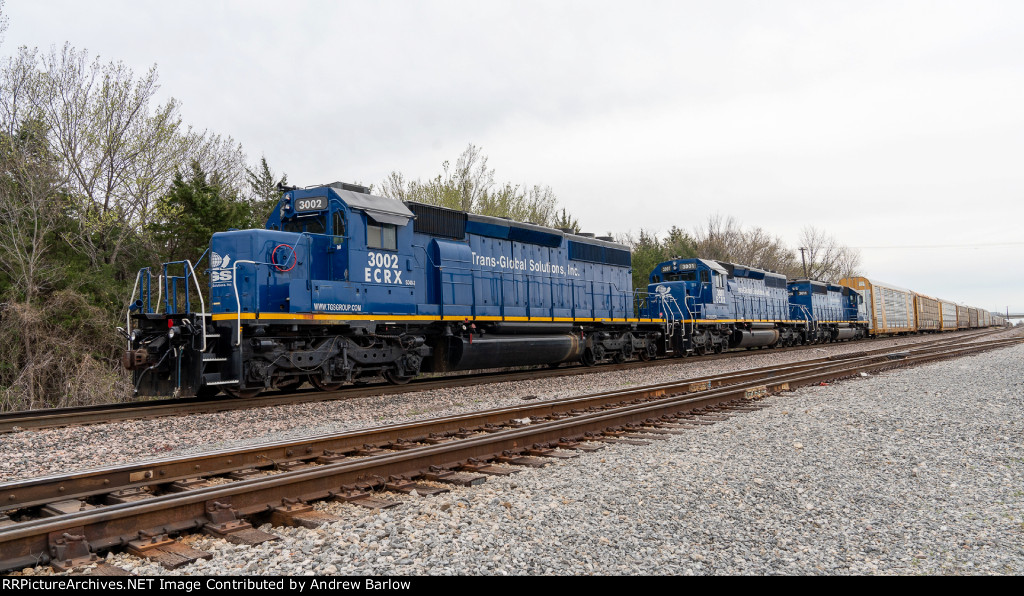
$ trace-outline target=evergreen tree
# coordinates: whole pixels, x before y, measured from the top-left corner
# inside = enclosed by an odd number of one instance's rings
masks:
[[[252,205],[251,217],[245,226],[247,228],[263,228],[269,215],[280,199],[281,193],[278,189],[278,185],[287,185],[287,174],[282,174],[279,180],[269,167],[265,155],[260,161],[258,168],[254,169],[246,168],[246,174],[247,182],[250,188]]]
[[[154,239],[163,252],[165,261],[175,261],[185,259],[197,260],[205,251],[213,234],[233,228],[244,228],[252,217],[247,205],[228,193],[223,193],[221,187],[213,183],[197,162],[192,162],[188,179],[180,171],[176,172],[169,192],[159,200],[156,221],[149,227]]]

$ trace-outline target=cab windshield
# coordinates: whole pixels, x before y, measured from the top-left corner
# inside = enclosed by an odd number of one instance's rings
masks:
[[[697,281],[697,274],[695,270],[688,270],[690,271],[672,272],[665,272],[664,277],[666,282],[685,281]]]
[[[325,219],[323,215],[316,216],[296,217],[282,222],[282,227],[283,231],[295,233],[326,234],[326,230]]]

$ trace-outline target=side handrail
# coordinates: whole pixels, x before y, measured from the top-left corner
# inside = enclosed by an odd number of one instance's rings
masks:
[[[237,329],[237,337],[235,345],[241,345],[241,312],[240,297],[237,286],[237,264],[244,263],[252,264],[257,266],[262,265],[272,265],[272,263],[264,262],[260,262],[249,260],[237,260],[233,262],[232,269],[232,285],[236,301],[236,311],[237,317],[236,321]]]

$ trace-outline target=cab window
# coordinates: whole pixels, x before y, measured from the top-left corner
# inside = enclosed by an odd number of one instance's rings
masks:
[[[334,211],[332,218],[332,234],[336,237],[344,237],[346,233],[345,228],[345,220],[342,211]],[[336,240],[336,242],[340,242],[340,240]]]
[[[381,224],[368,219],[367,222],[367,244],[368,248],[375,248],[387,250],[397,250],[397,227],[393,224]]]
[[[696,271],[691,270],[689,271],[673,272],[665,274],[665,281],[696,281]]]
[[[295,233],[326,234],[325,219],[322,215],[314,217],[298,217],[287,220],[282,223],[283,231]]]

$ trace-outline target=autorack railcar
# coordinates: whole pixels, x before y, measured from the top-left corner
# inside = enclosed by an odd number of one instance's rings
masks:
[[[839,280],[839,284],[860,291],[864,297],[871,335],[885,335],[911,333],[917,331],[913,295],[911,291],[894,285],[863,277],[852,277]]]

